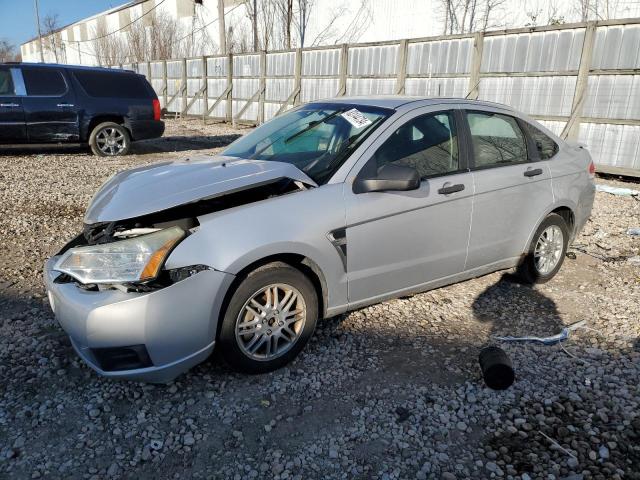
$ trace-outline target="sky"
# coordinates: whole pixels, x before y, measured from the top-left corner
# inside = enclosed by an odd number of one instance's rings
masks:
[[[37,35],[35,17],[34,0],[0,0],[0,38],[6,38],[17,46]],[[127,3],[127,0],[39,0],[40,19],[49,14],[58,14],[60,25],[63,26],[74,22],[116,6]]]

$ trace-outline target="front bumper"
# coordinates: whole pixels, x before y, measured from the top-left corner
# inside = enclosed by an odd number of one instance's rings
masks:
[[[60,273],[51,269],[58,257],[54,257],[46,263],[44,277],[51,306],[59,323],[69,336],[76,351],[89,366],[104,376],[162,383],[167,382],[207,358],[214,348],[218,318],[223,295],[233,279],[233,275],[213,270],[205,270],[165,288],[147,293],[127,293],[116,290],[92,291],[83,290],[73,283],[54,283]],[[125,347],[143,344],[153,366],[128,370],[104,371],[91,349]]]

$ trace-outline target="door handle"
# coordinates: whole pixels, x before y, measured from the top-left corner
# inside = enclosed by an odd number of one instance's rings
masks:
[[[438,191],[439,194],[444,194],[444,195],[453,193],[461,191],[465,189],[465,188],[464,184],[458,184],[452,185],[448,182],[446,182]]]
[[[0,103],[0,107],[6,107],[8,108],[19,107],[20,105],[16,103]]]
[[[73,104],[65,103],[61,103],[56,105],[61,108],[70,107],[74,107],[75,105]]]
[[[544,172],[543,171],[541,168],[536,168],[538,169],[528,169],[524,172],[524,176],[528,177],[532,177],[540,175]]]

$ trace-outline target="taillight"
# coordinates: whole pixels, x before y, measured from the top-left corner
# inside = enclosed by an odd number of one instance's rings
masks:
[[[161,118],[161,112],[160,103],[158,99],[153,99],[152,102],[153,110],[153,114],[154,120],[160,120]]]
[[[595,165],[593,161],[590,161],[588,168],[588,171],[589,175],[594,176],[595,176],[596,168],[595,170]]]

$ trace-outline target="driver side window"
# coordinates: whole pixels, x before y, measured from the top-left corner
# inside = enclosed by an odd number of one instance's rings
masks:
[[[377,169],[387,164],[393,164],[412,167],[416,169],[422,178],[426,178],[455,172],[459,170],[458,142],[454,118],[452,112],[441,112],[422,115],[412,119],[397,129],[374,154]]]

